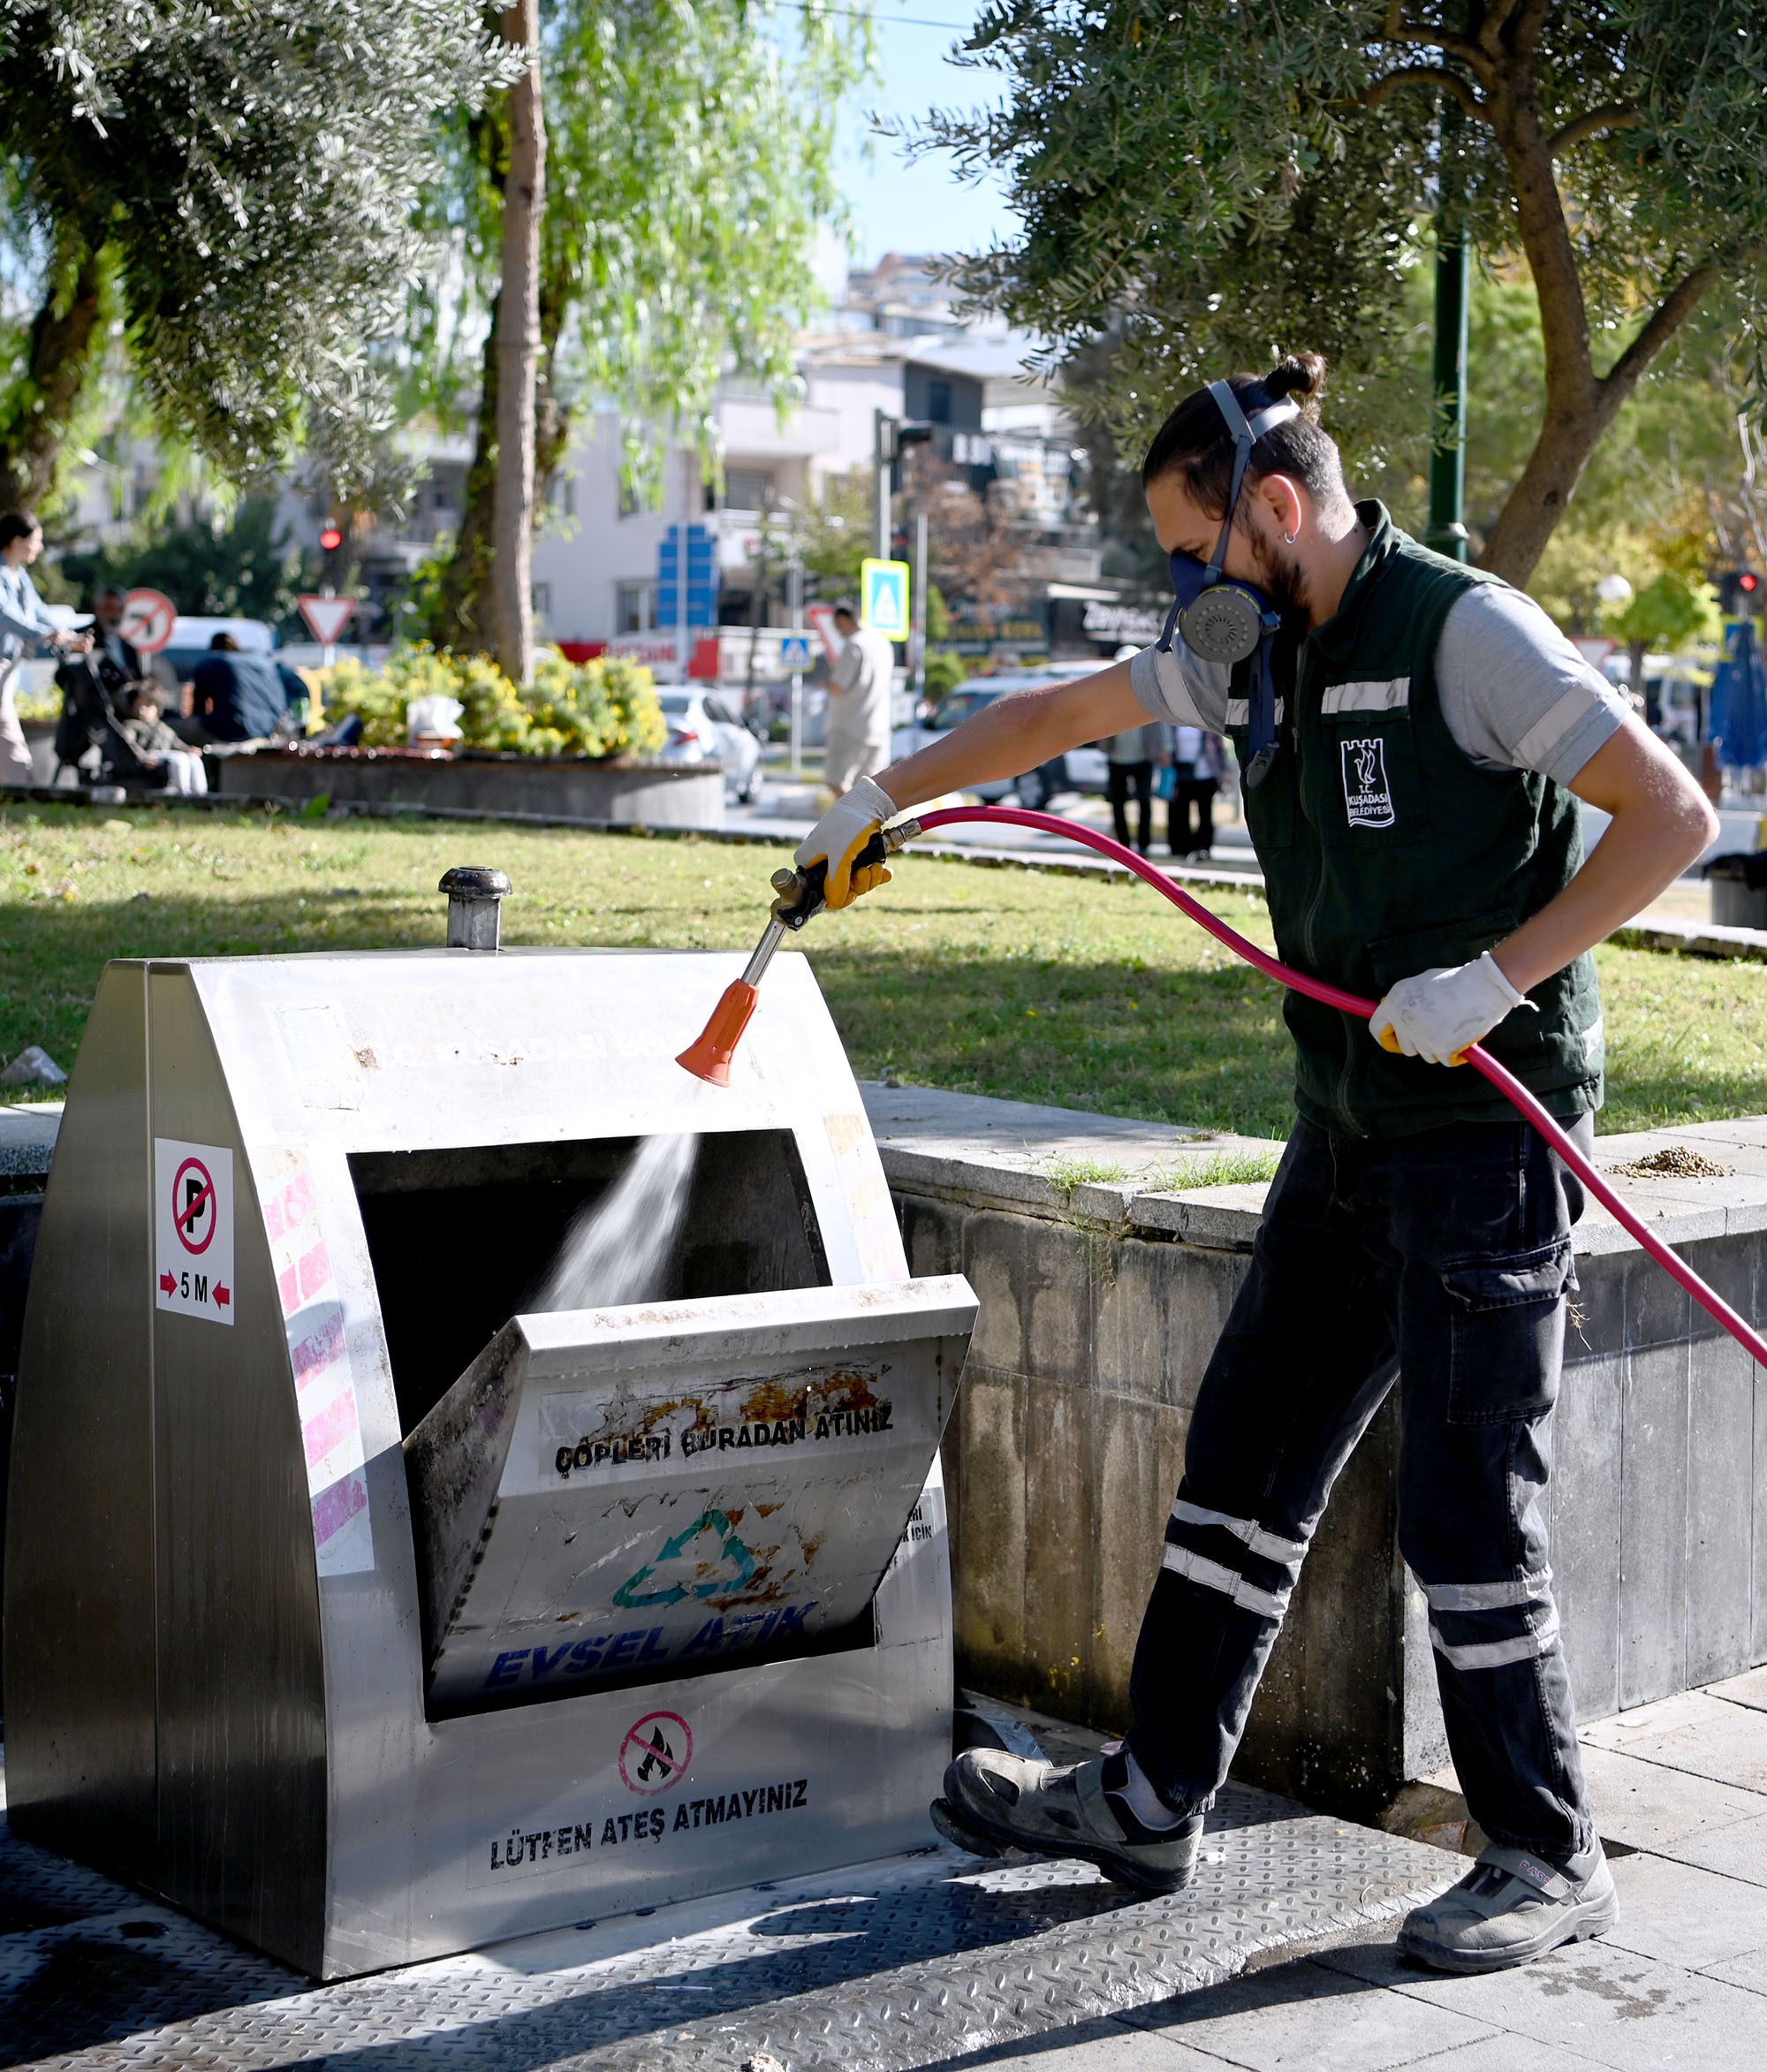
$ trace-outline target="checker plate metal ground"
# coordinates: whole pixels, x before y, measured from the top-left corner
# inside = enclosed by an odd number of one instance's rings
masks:
[[[8,1837],[0,1840],[0,2063],[86,2072],[140,2068],[222,2072],[329,2066],[360,2072],[538,2072],[539,2068],[729,2072],[767,2050],[794,2072],[916,2068],[1158,2001],[1232,1975],[1256,1954],[1394,1916],[1448,1885],[1463,1866],[1437,1850],[1307,1812],[1272,1795],[1230,1786],[1212,1817],[1199,1877],[1187,1892],[1157,1900],[1134,1897],[1077,1863],[987,1868],[950,1848],[542,1936],[319,1988],[118,1885]]]

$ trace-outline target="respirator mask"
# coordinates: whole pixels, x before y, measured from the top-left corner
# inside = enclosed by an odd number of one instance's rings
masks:
[[[1233,520],[1255,444],[1269,430],[1301,414],[1298,406],[1287,399],[1268,405],[1248,419],[1228,382],[1216,381],[1207,384],[1236,446],[1225,514],[1212,556],[1205,565],[1193,555],[1174,552],[1169,558],[1175,600],[1157,647],[1169,653],[1175,629],[1190,652],[1207,663],[1232,665],[1255,657],[1248,694],[1248,756],[1243,779],[1249,788],[1260,784],[1276,758],[1278,748],[1270,651],[1281,619],[1259,590],[1223,573]]]

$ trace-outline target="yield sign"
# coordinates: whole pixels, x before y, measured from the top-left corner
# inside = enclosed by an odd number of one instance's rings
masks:
[[[302,594],[298,600],[300,611],[315,641],[326,647],[336,643],[357,606],[354,598]]]

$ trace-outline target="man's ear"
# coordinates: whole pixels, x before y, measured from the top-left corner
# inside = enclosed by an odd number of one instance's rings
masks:
[[[1297,535],[1311,513],[1311,503],[1301,485],[1293,478],[1283,474],[1274,473],[1260,478],[1255,489],[1255,497],[1264,507],[1282,535],[1288,537]]]

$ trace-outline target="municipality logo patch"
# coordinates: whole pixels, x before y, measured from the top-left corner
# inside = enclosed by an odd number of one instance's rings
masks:
[[[1381,737],[1344,740],[1341,746],[1343,786],[1349,826],[1381,828],[1393,826],[1396,817],[1384,763],[1384,742]]]

